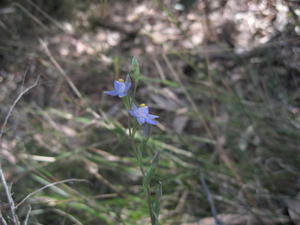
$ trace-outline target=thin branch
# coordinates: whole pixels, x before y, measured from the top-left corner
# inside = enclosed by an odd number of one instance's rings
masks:
[[[7,223],[2,214],[1,209],[0,211],[0,215],[1,221],[3,224],[3,225],[7,225]]]
[[[61,25],[53,18],[43,10],[39,7],[38,7],[36,3],[32,2],[31,0],[27,0],[28,3],[32,6],[46,18],[50,21],[61,30],[64,32],[65,32],[65,30],[63,26]]]
[[[20,223],[17,216],[15,211],[16,209],[14,201],[10,190],[7,184],[1,165],[1,161],[0,163],[0,173],[1,181],[4,187],[7,199],[8,199],[9,206],[11,213],[12,218],[15,225],[19,225]],[[30,86],[21,92],[15,100],[11,106],[5,118],[2,126],[0,132],[0,142],[9,119],[16,105],[23,96],[24,95],[37,85],[40,77],[39,75],[38,77],[34,83],[34,84]],[[2,223],[4,220],[4,219],[1,214]]]
[[[27,225],[28,223],[29,218],[31,211],[31,207],[29,204],[29,208],[24,222],[24,225]]]
[[[28,199],[39,192],[40,192],[45,189],[49,187],[51,187],[59,184],[71,182],[86,182],[88,181],[84,179],[80,179],[70,178],[72,179],[68,179],[60,181],[59,181],[52,183],[46,185],[29,194],[21,201],[16,205],[16,209],[17,208],[21,205]]]
[[[78,219],[71,215],[59,209],[52,209],[51,211],[57,212],[56,213],[68,218],[75,224],[78,225],[83,225]]]
[[[12,112],[16,105],[23,96],[24,95],[28,92],[33,88],[38,85],[38,84],[40,77],[39,75],[38,77],[34,83],[35,84],[33,84],[20,93],[18,97],[15,100],[11,106],[6,116],[2,126],[1,128],[0,135],[0,141],[1,139],[3,134],[9,119],[12,113]]]
[[[41,39],[39,39],[40,43],[44,49],[46,54],[49,58],[52,63],[57,69],[63,77],[67,82],[70,87],[76,96],[80,99],[82,99],[82,96],[80,92],[77,88],[73,82],[70,78],[57,61],[53,56],[50,51],[46,43],[46,42]]]
[[[0,166],[0,173],[1,181],[3,184],[6,196],[7,196],[8,202],[10,207],[9,207],[11,212],[12,218],[15,225],[19,225],[20,224],[17,216],[15,210],[16,209],[15,204],[12,198],[11,192],[8,186],[2,170],[1,163]]]
[[[204,192],[207,197],[208,202],[210,206],[212,215],[215,221],[215,224],[218,225],[224,225],[224,223],[219,219],[217,215],[217,211],[211,194],[209,189],[206,183],[205,179],[203,175],[203,173],[201,173],[200,176],[200,180],[204,190]]]
[[[17,7],[22,11],[29,17],[38,24],[46,30],[48,30],[50,29],[46,26],[36,17],[29,11],[24,7],[21,5],[22,4],[16,3],[11,4]]]
[[[166,54],[163,53],[162,55],[165,62],[166,62],[167,66],[171,72],[171,76],[172,74],[174,78],[177,83],[179,83],[187,99],[191,105],[193,109],[197,114],[198,115],[201,122],[202,122],[205,129],[209,135],[212,141],[213,140],[215,139],[209,126],[209,125],[205,119],[204,116],[199,110],[196,103],[195,102],[191,96],[180,78],[180,76],[173,67]]]

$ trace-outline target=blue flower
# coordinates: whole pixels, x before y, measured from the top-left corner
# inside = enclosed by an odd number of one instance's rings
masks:
[[[153,119],[160,117],[155,115],[149,114],[149,107],[144,104],[139,105],[139,107],[138,107],[134,104],[132,104],[132,106],[131,110],[129,110],[130,115],[131,115],[136,118],[139,124],[142,125],[145,123],[153,125],[156,125],[157,123],[158,122]]]
[[[107,91],[103,92],[108,95],[122,97],[126,96],[131,86],[131,81],[129,76],[127,76],[125,83],[123,79],[119,79],[114,81],[114,90]]]

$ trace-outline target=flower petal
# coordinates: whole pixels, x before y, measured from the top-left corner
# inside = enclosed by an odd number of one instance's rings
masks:
[[[105,94],[113,96],[119,95],[118,94],[116,90],[112,90],[110,91],[104,91],[104,95]]]
[[[149,109],[148,106],[142,106],[144,107],[139,107],[139,112],[142,114],[147,115],[149,113]]]
[[[116,80],[114,82],[114,86],[115,90],[119,90],[122,84],[123,83]]]
[[[146,116],[150,119],[152,119],[159,118],[159,116],[151,114],[149,114]]]
[[[129,80],[129,83],[125,82],[125,87],[124,92],[126,92],[126,95],[129,90],[131,86],[131,82]]]
[[[144,124],[145,122],[145,118],[141,117],[137,117],[137,120],[140,125]]]
[[[130,88],[132,83],[131,82],[130,76],[128,75],[127,75],[125,83],[125,90],[127,90],[127,92]]]
[[[136,117],[137,116],[136,111],[132,110],[130,110],[128,111],[131,116]]]
[[[153,125],[157,125],[157,121],[147,118],[145,119],[146,123]]]
[[[138,109],[136,105],[133,103],[131,109],[132,110],[129,110],[130,115],[134,116],[132,117],[137,117],[138,115],[137,109]]]
[[[132,104],[132,110],[133,110],[137,111],[138,107],[133,103]]]

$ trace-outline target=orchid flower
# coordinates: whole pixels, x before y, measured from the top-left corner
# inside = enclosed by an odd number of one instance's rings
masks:
[[[131,81],[129,75],[128,75],[125,82],[124,81],[123,79],[119,79],[114,81],[114,90],[107,91],[103,92],[108,95],[115,96],[117,96],[121,98],[126,96],[127,95],[129,90],[131,86]]]
[[[160,117],[159,116],[151,114],[149,114],[149,107],[144,104],[140,104],[138,108],[135,104],[132,104],[132,107],[130,111],[129,109],[129,114],[137,119],[138,123],[141,125],[143,125],[145,123],[153,125],[156,125],[157,123],[158,122],[153,119]]]

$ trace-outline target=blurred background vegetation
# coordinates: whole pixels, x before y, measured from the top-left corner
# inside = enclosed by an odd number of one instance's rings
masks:
[[[211,195],[220,220],[229,225],[248,224],[300,224],[300,72],[300,2],[296,0],[126,0],[14,0],[2,0],[0,6],[0,110],[2,124],[14,100],[40,76],[39,83],[18,102],[9,120],[1,141],[0,157],[6,178],[12,186],[13,198],[17,204],[28,194],[47,184],[71,178],[82,179],[88,181],[61,184],[44,190],[31,197],[18,210],[19,217],[24,220],[29,204],[32,209],[28,224],[81,224],[88,225],[125,224],[129,225],[149,224],[147,208],[141,185],[141,177],[126,134],[127,114],[117,99],[102,95],[103,91],[111,88],[113,79],[125,76],[130,70],[132,56],[139,58],[143,78],[138,89],[138,101],[147,103],[155,114],[159,115],[159,125],[153,129],[149,151],[161,150],[161,159],[155,178],[163,183],[160,221],[164,225],[202,225],[215,224],[207,194],[200,178],[202,174]],[[0,185],[0,208],[3,216],[10,222],[5,193]]]

